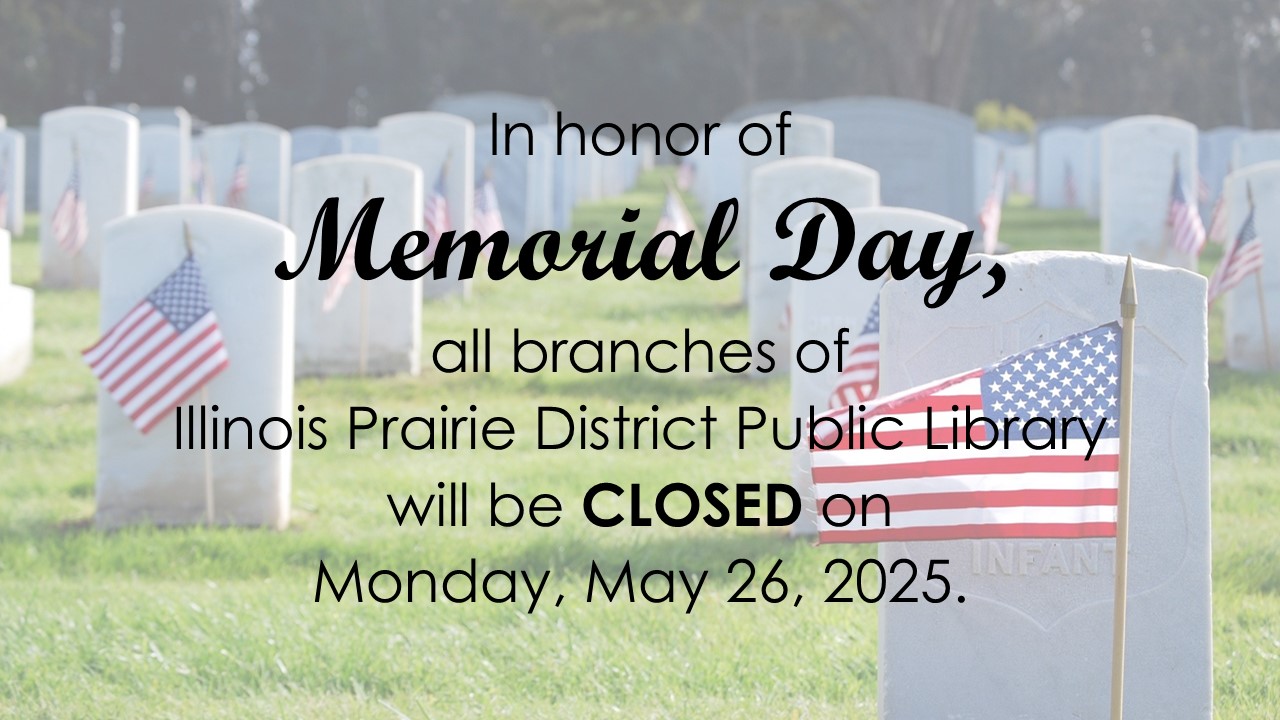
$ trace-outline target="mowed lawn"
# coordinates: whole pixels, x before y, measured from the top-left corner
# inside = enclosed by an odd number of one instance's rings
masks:
[[[20,382],[0,388],[0,716],[20,718],[471,717],[875,717],[877,608],[816,602],[834,584],[823,568],[832,557],[868,558],[872,547],[816,546],[763,529],[597,529],[584,522],[576,502],[588,486],[604,480],[653,488],[668,482],[786,482],[789,457],[758,442],[742,451],[723,450],[733,439],[725,421],[713,452],[536,451],[527,435],[507,452],[380,450],[370,441],[354,452],[342,448],[348,404],[369,404],[385,415],[414,416],[476,404],[479,415],[506,414],[528,431],[538,405],[587,406],[605,416],[618,406],[697,415],[709,403],[723,415],[740,405],[759,405],[775,416],[787,411],[787,384],[782,375],[763,383],[728,375],[513,375],[504,368],[513,326],[533,337],[654,340],[692,332],[715,343],[747,335],[738,281],[586,281],[566,275],[539,281],[478,282],[473,300],[428,303],[424,310],[424,344],[468,336],[474,326],[495,330],[495,373],[449,376],[429,369],[420,377],[297,382],[294,400],[329,420],[330,448],[294,453],[293,518],[288,531],[135,528],[110,533],[93,530],[96,385],[78,355],[96,337],[98,304],[92,292],[38,292],[36,362]],[[1276,716],[1280,701],[1280,378],[1231,373],[1221,365],[1219,316],[1212,317],[1214,669],[1217,716],[1242,720]],[[474,558],[484,567],[554,572],[541,606],[527,615],[523,605],[312,602],[319,560],[333,567],[451,570]],[[698,607],[585,604],[586,577],[593,559],[610,568],[712,570]],[[1002,237],[1016,248],[1096,249],[1098,227],[1080,214],[1009,207]],[[396,527],[385,495],[430,492],[440,480],[471,483],[471,528]],[[565,519],[553,528],[490,529],[485,508],[490,481],[525,497],[549,491],[565,499]],[[727,604],[742,577],[726,575],[727,563],[739,556],[757,561],[762,575],[776,558],[805,605]],[[577,225],[620,229],[623,206],[644,209],[637,232],[649,232],[661,206],[665,175],[655,172],[626,196],[580,209]],[[35,232],[14,242],[15,281],[32,287],[39,277]]]

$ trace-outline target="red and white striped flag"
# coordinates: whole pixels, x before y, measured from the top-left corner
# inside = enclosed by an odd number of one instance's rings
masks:
[[[453,229],[449,210],[445,180],[445,170],[443,166],[435,183],[425,199],[423,207],[424,223],[424,229],[430,238],[438,240],[443,233]]]
[[[226,193],[225,206],[238,209],[244,209],[249,181],[246,161],[243,148],[238,153],[230,184]]]
[[[696,231],[691,215],[684,204],[680,196],[675,190],[668,188],[663,212],[658,221],[654,234],[656,236],[663,233],[669,233],[661,241],[657,253],[659,257],[668,258],[672,257],[676,249],[676,236],[681,236]]]
[[[83,352],[83,357],[106,390],[141,432],[147,433],[171,410],[228,366],[229,359],[215,312],[210,303],[200,268],[194,257],[189,255],[178,268],[117,323],[93,346]]]
[[[67,185],[52,213],[50,226],[55,240],[59,247],[64,253],[74,256],[82,249],[88,238],[88,229],[87,210],[81,194],[79,161],[77,157],[73,162],[72,169]]]
[[[879,389],[879,352],[880,312],[878,292],[859,334],[853,342],[846,358],[836,387],[829,399],[829,408],[833,410],[848,406],[854,406],[875,398]]]
[[[322,311],[326,313],[331,312],[337,305],[340,300],[345,289],[350,283],[355,273],[354,254],[354,245],[348,248],[333,275],[326,283],[325,292],[322,303]]]
[[[997,250],[999,231],[1002,219],[1002,210],[1005,193],[1005,174],[1002,162],[997,169],[993,180],[992,187],[980,213],[979,219],[983,230],[983,252],[992,255]]]
[[[820,540],[827,542],[866,542],[1004,538],[1071,538],[1115,536],[1117,517],[1120,324],[1114,322],[1024,351],[987,367],[926,384],[880,399],[860,412],[855,406],[831,412],[814,422],[812,461]],[[989,418],[995,428],[978,421],[968,437],[988,449],[966,449],[966,425],[969,416]],[[876,437],[883,445],[903,444],[884,450],[872,442],[871,427],[883,418]],[[958,447],[952,447],[952,421],[960,423]],[[1097,441],[1090,456],[1083,422]],[[888,502],[869,498],[868,507],[857,507],[865,496],[882,495]],[[1064,419],[1080,418],[1064,426]]]
[[[1170,194],[1170,200],[1166,222],[1172,244],[1176,250],[1187,255],[1198,256],[1205,243],[1206,233],[1196,204],[1188,202],[1182,182],[1180,169],[1175,167],[1173,182]]]
[[[492,179],[486,179],[475,189],[474,208],[474,223],[476,231],[483,237],[487,237],[499,232],[506,231],[494,184]]]
[[[1211,196],[1211,191],[1209,185],[1204,177],[1202,173],[1198,173],[1197,181],[1197,198],[1199,203],[1207,202]]]
[[[1227,249],[1223,258],[1211,277],[1208,286],[1208,301],[1210,305],[1219,297],[1240,284],[1249,275],[1261,271],[1264,261],[1262,244],[1257,234],[1252,208],[1234,242]]]

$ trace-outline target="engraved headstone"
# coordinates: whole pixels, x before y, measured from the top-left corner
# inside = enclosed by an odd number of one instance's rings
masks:
[[[545,229],[552,204],[549,192],[553,174],[550,158],[555,152],[553,134],[531,127],[532,153],[529,147],[529,137],[520,131],[513,135],[511,154],[500,151],[505,142],[499,137],[500,153],[492,154],[491,126],[485,125],[476,127],[475,148],[476,172],[481,179],[487,175],[492,178],[505,227],[514,244],[519,244],[533,231]],[[588,150],[588,158],[594,162],[593,171],[594,191],[604,193],[604,161],[608,158]]]
[[[40,186],[40,232],[42,284],[58,288],[97,288],[103,226],[111,220],[134,213],[137,208],[138,174],[138,121],[129,114],[115,110],[92,107],[72,107],[46,113],[41,119]],[[59,224],[55,233],[54,212],[70,188],[77,188],[82,202],[85,229],[83,244],[78,241],[79,214],[73,211],[66,213],[72,219]]]
[[[788,321],[791,280],[775,281],[768,276],[771,268],[794,261],[793,238],[781,240],[775,225],[785,209],[795,202],[812,197],[830,198],[850,209],[879,205],[879,176],[872,169],[848,161],[829,158],[810,157],[781,159],[759,166],[752,174],[749,197],[742,201],[754,209],[750,226],[747,230],[749,263],[747,299],[750,342],[753,347],[763,341],[772,341],[778,350],[775,354],[778,373],[790,365]],[[813,213],[792,214],[791,228],[798,233],[802,225],[797,225],[796,218],[808,219]],[[864,239],[863,230],[858,228],[859,235]]]
[[[1229,239],[1233,243],[1250,211],[1249,193],[1253,195],[1255,228],[1259,241],[1263,243],[1263,266],[1259,276],[1246,278],[1224,297],[1224,327],[1227,362],[1231,368],[1255,372],[1280,370],[1280,161],[1250,165],[1227,176],[1223,187]],[[1259,282],[1265,308],[1259,305]],[[1263,327],[1264,314],[1267,326],[1265,333]]]
[[[186,203],[190,201],[190,160],[191,156],[190,137],[184,136],[178,126],[166,125],[147,125],[139,130],[139,158],[138,162],[139,182],[138,204],[140,209],[165,205]]]
[[[1040,133],[1037,140],[1038,155],[1037,159],[1038,175],[1036,186],[1038,207],[1086,209],[1093,201],[1091,196],[1094,189],[1093,179],[1096,170],[1093,156],[1090,149],[1089,131],[1071,126],[1060,126]]]
[[[847,340],[853,341],[859,334],[879,293],[883,281],[863,279],[856,261],[849,261],[822,280],[790,283],[790,344],[793,360],[813,368],[821,364],[824,352],[832,346],[841,328],[848,328]],[[849,210],[855,225],[857,248],[881,232],[891,231],[900,235],[911,231],[905,263],[910,268],[918,264],[923,238],[934,231],[944,233],[937,252],[947,257],[967,227],[956,220],[920,210],[894,207],[866,207]],[[812,406],[815,414],[825,412],[840,379],[839,366],[832,360],[822,372],[809,372],[793,366],[790,372],[791,411],[795,417],[807,420]],[[804,500],[805,510],[790,530],[795,535],[815,534],[816,530],[810,458],[802,443],[792,454],[792,481]],[[816,268],[827,267],[835,252],[838,234],[829,218],[822,223],[819,246],[811,264]],[[800,238],[799,227],[792,225],[792,258]],[[881,332],[895,319],[882,312]],[[922,290],[914,299],[923,309]],[[794,219],[807,218],[798,207]],[[880,252],[888,252],[885,243]]]
[[[1168,238],[1167,221],[1176,161],[1186,197],[1194,203],[1197,178],[1197,131],[1194,125],[1180,119],[1158,116],[1138,116],[1115,121],[1102,128],[1101,203],[1101,243],[1103,252],[1120,255],[1131,254],[1135,257],[1181,267],[1191,267],[1194,260],[1174,248]]]
[[[242,416],[257,422],[273,417],[293,418],[298,410],[293,401],[294,283],[280,281],[273,272],[279,262],[295,263],[295,236],[288,228],[253,214],[223,208],[180,206],[152,209],[109,224],[105,230],[101,289],[100,330],[110,329],[182,263],[188,252],[186,238],[201,269],[230,360],[227,368],[211,380],[204,391],[189,398],[173,400],[175,407],[206,401],[222,417]],[[260,438],[283,449],[268,450],[255,432],[253,449],[247,449],[242,435],[232,448],[209,451],[176,449],[176,412],[170,410],[148,434],[141,433],[104,389],[98,389],[98,463],[96,524],[104,529],[139,523],[174,525],[203,523],[209,510],[205,488],[212,488],[212,520],[217,524],[284,528],[289,521],[292,447],[282,423],[267,423]]]
[[[4,217],[0,224],[0,229],[7,229],[15,236],[21,236],[25,229],[25,216],[27,211],[25,194],[26,186],[26,142],[23,133],[15,129],[0,130],[0,187],[4,196],[0,203],[0,216]]]
[[[20,377],[29,365],[32,357],[34,333],[34,294],[31,289],[13,285],[11,279],[10,234],[0,227],[0,384],[8,383]]]
[[[322,281],[310,269],[296,280],[296,371],[298,376],[417,374],[420,366],[422,294],[422,280],[405,281],[389,273],[375,280],[363,280],[353,274],[342,288],[336,279]],[[373,258],[389,257],[402,235],[422,222],[422,174],[418,166],[402,160],[366,155],[335,155],[295,165],[291,184],[293,229],[298,238],[309,239],[319,209],[328,198],[338,197],[337,226],[342,237],[369,198],[384,198],[373,237]],[[426,262],[421,254],[407,262],[417,270]]]
[[[834,156],[863,164],[880,173],[882,202],[888,205],[911,207],[963,220],[968,224],[976,224],[973,158],[974,121],[969,117],[948,109],[912,100],[878,97],[830,99],[796,106],[793,111],[830,119],[835,125]]]
[[[1108,716],[1115,544],[1113,539],[1049,540],[1011,539],[880,544],[880,560],[888,567],[901,558],[910,558],[924,571],[930,560],[946,560],[939,570],[950,582],[950,597],[942,603],[881,603],[879,652],[880,717],[890,720],[938,717],[972,720],[1104,718]],[[1207,357],[1204,278],[1184,270],[1137,261],[1136,282],[1139,303],[1135,347],[1125,700],[1125,718],[1210,718],[1212,710],[1209,477]],[[961,288],[942,308],[925,309],[918,299],[929,283],[918,276],[889,284],[881,293],[881,391],[890,393],[982,366],[1037,345],[1117,319],[1125,259],[1098,254],[1027,252],[1000,257],[1008,278],[998,296],[986,299]],[[914,592],[940,593],[940,583],[917,581]]]
[[[207,128],[202,135],[200,143],[207,163],[207,171],[214,201],[218,204],[246,210],[280,222],[286,222],[288,209],[288,185],[291,160],[291,141],[289,133],[278,127],[264,123],[246,122]]]
[[[1235,139],[1232,155],[1234,169],[1243,169],[1251,165],[1255,164],[1280,160],[1280,130],[1246,132]]]
[[[473,124],[464,117],[438,112],[412,112],[383,117],[377,129],[380,154],[414,164],[422,170],[422,192],[431,193],[443,175],[449,218],[455,230],[467,230],[473,227],[473,209],[476,178],[475,131]],[[423,291],[425,297],[439,297],[452,293],[461,293],[464,297],[470,294],[471,279],[460,281],[452,277],[445,280],[425,279]],[[414,227],[422,227],[422,221],[420,217]]]

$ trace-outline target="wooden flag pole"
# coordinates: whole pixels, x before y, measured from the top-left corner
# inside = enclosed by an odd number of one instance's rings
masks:
[[[1266,362],[1268,371],[1274,371],[1274,367],[1269,332],[1269,324],[1266,311],[1266,306],[1262,276],[1262,268],[1254,272],[1258,305]],[[1256,210],[1251,183],[1247,183],[1246,189],[1250,215]]]
[[[1121,720],[1123,712],[1123,685],[1125,654],[1125,635],[1127,596],[1128,534],[1129,512],[1134,346],[1137,305],[1137,297],[1132,258],[1131,254],[1127,260],[1120,301],[1121,308],[1122,342],[1120,384],[1119,452],[1116,537],[1111,694],[1111,720]]]
[[[213,527],[215,515],[215,504],[211,449],[206,446],[202,448],[203,472],[203,482],[205,501],[205,519],[207,527]],[[184,219],[183,224],[183,237],[185,248],[189,257],[194,257],[194,246],[189,225]],[[200,403],[202,408],[208,406],[208,386],[206,382],[201,386],[200,395]]]

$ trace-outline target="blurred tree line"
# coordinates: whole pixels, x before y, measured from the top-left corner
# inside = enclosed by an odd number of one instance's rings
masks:
[[[802,100],[843,95],[882,94],[926,100],[970,113],[985,99],[1016,106],[1039,118],[1072,115],[1173,114],[1207,127],[1225,124],[1280,127],[1280,0],[601,0],[0,0],[0,111],[14,124],[30,124],[44,111],[71,104],[182,105],[210,123],[257,118],[284,126],[368,124],[389,113],[425,108],[442,93],[501,90],[548,97],[577,121],[669,122],[718,118],[744,104],[773,99]]]

